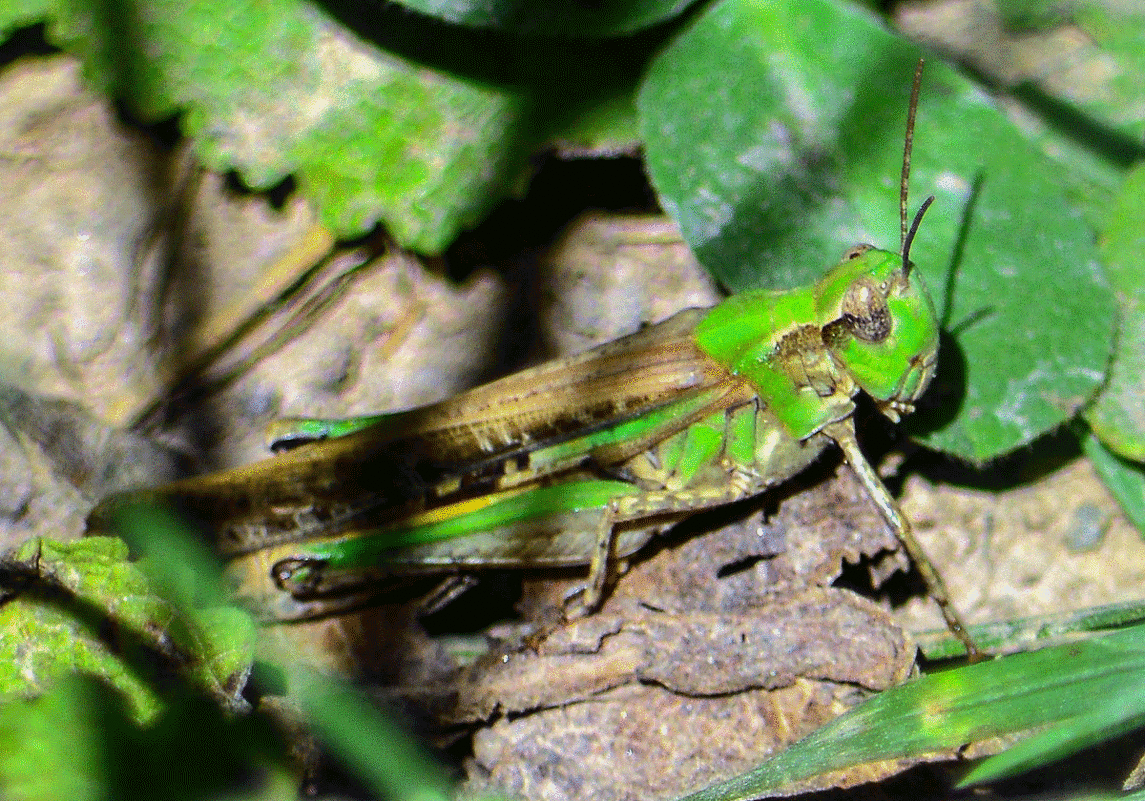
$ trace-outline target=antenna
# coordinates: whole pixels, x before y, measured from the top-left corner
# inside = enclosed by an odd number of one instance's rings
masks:
[[[924,215],[927,210],[936,198],[932,195],[925,200],[916,214],[908,232],[904,235],[902,249],[902,257],[904,273],[904,277],[909,276],[910,263],[909,260],[909,250]]]
[[[908,110],[900,186],[900,245],[902,253],[904,271],[909,270],[908,261],[909,240],[913,238],[914,233],[920,221],[922,214],[929,202],[925,204],[908,232],[907,218],[908,212],[908,191],[915,120],[919,98],[921,79],[925,60],[920,58],[916,68]]]

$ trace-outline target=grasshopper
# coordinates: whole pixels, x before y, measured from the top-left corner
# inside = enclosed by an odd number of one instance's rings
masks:
[[[854,426],[855,397],[862,391],[893,422],[911,411],[935,373],[939,328],[931,297],[908,259],[910,246],[931,197],[907,226],[907,187],[921,64],[910,99],[900,192],[901,246],[898,253],[858,244],[815,284],[794,290],[742,292],[709,309],[686,309],[665,321],[575,356],[527,369],[430,406],[348,421],[297,420],[279,424],[281,445],[303,444],[267,461],[105,500],[91,515],[95,527],[128,501],[157,500],[173,503],[208,525],[223,556],[261,553],[277,589],[269,615],[289,619],[328,611],[387,577],[460,571],[471,568],[589,566],[580,609],[591,611],[603,601],[612,564],[635,553],[657,533],[694,512],[751,497],[800,473],[834,442],[919,569],[950,628],[973,656],[977,651],[899,507],[859,449]]]

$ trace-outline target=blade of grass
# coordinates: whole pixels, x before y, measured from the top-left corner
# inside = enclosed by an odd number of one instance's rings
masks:
[[[1020,733],[1036,727],[1059,724],[1091,713],[1094,698],[1113,698],[1145,680],[1145,624],[1090,639],[1001,658],[925,676],[876,696],[744,775],[686,797],[691,801],[726,801],[783,794],[817,776],[872,763],[945,752],[996,736]],[[1122,721],[1145,711],[1139,707],[1135,712],[1121,714]]]

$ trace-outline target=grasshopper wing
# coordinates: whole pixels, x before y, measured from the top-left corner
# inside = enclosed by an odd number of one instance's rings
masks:
[[[725,405],[728,394],[740,392],[739,382],[695,345],[691,334],[707,309],[688,309],[663,322],[572,357],[541,364],[431,405],[388,415],[370,427],[342,437],[310,443],[265,461],[153,488],[110,496],[89,516],[89,529],[105,528],[110,516],[126,505],[145,502],[170,504],[211,530],[222,554],[245,553],[279,543],[360,528],[367,513],[372,526],[396,521],[420,509],[490,490],[506,472],[526,473],[529,480],[539,480],[589,459],[591,446],[540,467],[528,468],[528,454],[553,444],[575,440],[695,395],[704,409]],[[695,419],[695,414],[646,436],[649,440],[670,435]]]

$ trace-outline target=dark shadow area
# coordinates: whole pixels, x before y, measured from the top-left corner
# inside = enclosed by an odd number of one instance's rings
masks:
[[[568,224],[588,209],[616,212],[658,212],[654,194],[643,171],[642,161],[634,156],[608,159],[563,160],[552,155],[540,159],[526,196],[501,203],[477,228],[461,234],[443,257],[445,271],[454,281],[462,282],[477,269],[493,267],[504,277],[512,298],[501,321],[501,333],[493,362],[483,378],[488,381],[534,361],[540,337],[538,311],[542,308],[537,259],[553,244]]]
[[[877,587],[873,586],[871,571],[875,566],[870,558],[864,558],[855,563],[843,561],[841,575],[832,583],[833,587],[849,590],[861,596],[878,600],[884,600],[894,609],[899,609],[914,598],[926,598],[929,594],[929,590],[919,571],[913,565],[909,571],[895,570]]]
[[[904,430],[920,435],[943,428],[955,419],[965,401],[967,390],[967,360],[964,352],[956,339],[943,329],[940,333],[937,368],[935,375],[926,391],[916,403],[915,411],[903,420]]]
[[[5,68],[18,59],[27,56],[44,56],[62,52],[47,41],[45,25],[43,23],[15,29],[0,45],[0,69]]]
[[[440,608],[420,617],[419,622],[428,635],[435,636],[446,634],[470,634],[480,632],[499,622],[519,618],[515,605],[521,599],[523,570],[485,570],[475,573],[476,583]]]
[[[984,792],[996,798],[1010,799],[1058,797],[1063,798],[1083,797],[1087,794],[1108,793],[1113,797],[1120,794],[1122,784],[1142,755],[1141,730],[1103,743],[1041,768],[1028,771],[1017,777],[983,786],[977,792],[980,798]]]
[[[921,765],[875,783],[869,783],[846,789],[835,789],[789,796],[794,801],[894,801],[898,799],[910,799],[914,801],[952,801],[974,798],[973,792],[955,790],[948,770],[941,764]]]
[[[586,210],[653,213],[659,210],[655,194],[647,180],[641,160],[634,156],[601,159],[565,160],[550,154],[539,158],[525,197],[503,201],[475,228],[460,235],[443,256],[447,274],[455,281],[464,281],[475,269],[508,262],[537,253],[552,244],[568,224]]]
[[[297,188],[297,181],[292,175],[288,175],[273,186],[262,190],[251,188],[234,169],[225,174],[225,183],[227,190],[237,196],[245,197],[255,195],[264,197],[276,211],[282,211],[285,205]]]
[[[892,477],[883,479],[893,495],[898,495],[906,475],[917,474],[932,482],[992,491],[1001,491],[1036,482],[1081,456],[1081,447],[1077,437],[1066,425],[1045,434],[1024,446],[979,466],[928,448],[911,439],[909,432],[916,429],[924,431],[939,427],[942,422],[953,417],[957,388],[965,385],[953,379],[945,390],[937,377],[916,412],[896,426],[877,412],[866,402],[860,403],[855,420],[862,448],[874,465],[885,453],[896,449],[904,454],[905,460]],[[964,369],[964,362],[952,364],[955,348],[949,348],[939,364],[948,364],[952,370]],[[927,401],[936,385],[938,393],[949,392],[951,397],[944,403],[940,394],[931,405]]]
[[[996,77],[977,68],[971,63],[959,62],[962,71],[987,91],[1002,94],[1008,93],[1032,110],[1038,117],[1059,134],[1087,150],[1092,150],[1106,160],[1109,165],[1121,171],[1127,170],[1145,154],[1145,144],[1130,135],[1103,124],[1084,110],[1059,98],[1048,95],[1039,87],[1031,83],[1025,83],[1012,87],[1000,84]]]
[[[1122,171],[1127,170],[1145,155],[1145,145],[1131,136],[1104,125],[1080,109],[1057,98],[1049,96],[1036,86],[1024,84],[1015,89],[1014,96],[1030,108],[1053,129],[1079,146],[1099,154],[1113,166]]]
[[[876,465],[881,455],[892,449],[902,450],[909,457],[898,473],[900,477],[914,471],[934,481],[988,490],[1001,490],[1036,481],[1081,455],[1078,438],[1065,427],[1049,432],[1018,450],[995,459],[984,465],[975,465],[925,448],[909,439],[940,430],[957,418],[966,400],[968,362],[957,335],[993,312],[988,307],[954,323],[953,331],[941,330],[937,370],[931,383],[916,405],[915,410],[896,425],[877,412],[866,396],[860,396],[855,414],[856,427],[862,447]],[[895,495],[901,487],[892,479],[886,483]]]
[[[166,152],[174,151],[182,139],[182,132],[180,126],[180,115],[176,114],[157,122],[151,122],[143,120],[121,99],[116,98],[114,102],[117,115],[120,122],[129,127],[140,132],[145,136],[160,150]]]
[[[475,83],[497,87],[514,99],[517,124],[506,138],[516,141],[506,148],[506,153],[532,150],[569,126],[603,99],[632,93],[648,62],[691,15],[687,14],[627,36],[609,37],[538,35],[522,35],[499,30],[458,25],[412,11],[397,4],[379,4],[370,0],[327,0],[322,4],[333,17],[366,40],[395,55]]]
[[[983,801],[1018,801],[1028,799],[1103,797],[1113,798],[1121,795],[1121,783],[1141,756],[1140,730],[1041,768],[1029,771],[1014,779],[962,789],[954,787],[958,780],[976,762],[949,760],[920,765],[873,784],[865,784],[845,790],[832,790],[788,796],[794,801],[894,801],[899,798],[917,801],[954,801],[958,799],[979,799]]]
[[[938,456],[921,448],[909,455],[902,468],[904,472],[915,472],[936,483],[947,483],[975,489],[998,491],[1033,484],[1082,456],[1081,446],[1076,436],[1064,426],[1038,438],[1024,447],[991,461],[987,465],[977,466],[947,457]]]
[[[577,85],[592,86],[594,75],[615,75],[639,66],[658,49],[678,26],[690,16],[687,12],[673,19],[629,35],[612,37],[587,35],[581,36],[534,32],[525,23],[516,31],[456,24],[416,11],[396,3],[380,3],[375,0],[322,0],[322,5],[337,21],[383,49],[432,68],[449,72],[480,82],[505,86],[527,86],[538,80],[575,79]]]

